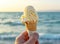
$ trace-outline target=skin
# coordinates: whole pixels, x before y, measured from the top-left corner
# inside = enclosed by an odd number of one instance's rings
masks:
[[[22,33],[17,37],[16,36],[15,44],[39,44],[38,40],[39,36],[38,33],[32,33],[32,34],[29,38],[28,33],[29,32],[25,31]]]
[[[31,34],[33,35],[29,36],[28,37],[28,33],[29,32],[25,31],[23,32],[18,36],[16,37],[15,44],[39,44],[38,40],[39,36],[38,33],[35,32]],[[32,29],[36,30],[36,25],[33,25],[36,23],[33,21],[29,22],[25,22],[25,24],[29,25],[25,28],[28,28],[26,30]],[[33,29],[33,27],[34,27],[34,28]]]

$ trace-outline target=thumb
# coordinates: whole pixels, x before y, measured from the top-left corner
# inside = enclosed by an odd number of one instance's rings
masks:
[[[35,44],[38,39],[38,34],[37,33],[33,33],[30,37],[25,43],[26,44]]]

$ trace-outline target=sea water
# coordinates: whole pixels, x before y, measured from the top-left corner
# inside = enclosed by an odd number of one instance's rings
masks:
[[[37,27],[37,31],[39,34],[39,43],[42,44],[60,44],[60,12],[37,12],[37,13],[39,17],[39,19]],[[16,36],[18,36],[21,32],[25,31],[25,26],[21,23],[20,18],[23,13],[24,12],[0,12],[0,44],[14,44],[14,43]]]

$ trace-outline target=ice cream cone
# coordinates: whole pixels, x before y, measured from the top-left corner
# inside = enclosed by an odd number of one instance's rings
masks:
[[[37,22],[33,23],[31,22],[27,22],[25,23],[26,29],[27,30],[32,31],[36,31],[36,28]]]
[[[38,20],[38,16],[35,10],[32,6],[27,6],[24,11],[24,13],[21,17],[21,22],[25,24],[26,28],[27,32],[28,30],[29,35],[30,35],[35,32],[36,32],[37,24]]]
[[[37,27],[37,22],[36,22],[30,21],[32,22],[27,22],[25,23],[26,29],[29,35],[29,37],[32,33],[36,32],[36,27],[37,29],[36,25]]]

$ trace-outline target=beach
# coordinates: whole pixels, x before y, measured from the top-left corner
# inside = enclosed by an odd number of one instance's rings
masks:
[[[37,31],[39,35],[39,43],[42,44],[59,44],[60,42],[60,12],[37,12],[39,17],[39,20],[37,26]],[[17,37],[20,33],[21,35],[21,32],[25,31],[25,26],[21,23],[20,18],[20,16],[24,13],[22,12],[0,12],[0,44],[14,44],[16,36]]]

